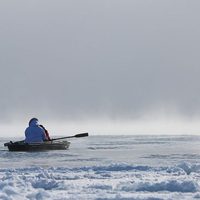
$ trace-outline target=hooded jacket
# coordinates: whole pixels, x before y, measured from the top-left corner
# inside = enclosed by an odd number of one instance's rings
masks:
[[[45,141],[43,140],[46,140],[45,132],[43,128],[39,126],[38,121],[37,119],[34,119],[29,122],[29,126],[30,127],[26,128],[25,133],[25,143],[40,143]]]

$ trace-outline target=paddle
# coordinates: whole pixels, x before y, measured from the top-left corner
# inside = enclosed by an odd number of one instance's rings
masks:
[[[88,133],[80,133],[82,134],[77,134],[73,136],[62,137],[53,139],[50,140],[53,141],[63,139],[71,138],[76,137],[76,138],[83,137],[87,137],[88,135]]]

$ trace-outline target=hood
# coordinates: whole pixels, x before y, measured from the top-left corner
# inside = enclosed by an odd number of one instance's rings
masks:
[[[32,118],[29,122],[29,126],[38,126],[39,124],[39,122],[37,118]]]

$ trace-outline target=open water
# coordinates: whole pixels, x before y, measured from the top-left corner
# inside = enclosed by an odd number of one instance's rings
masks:
[[[101,200],[143,200],[196,199],[200,199],[200,136],[126,136],[90,136],[86,138],[75,138],[70,140],[71,144],[69,150],[41,152],[9,152],[2,144],[11,140],[10,138],[1,138],[0,147],[0,199],[4,200],[51,199],[56,200],[81,199],[88,200],[92,199]]]

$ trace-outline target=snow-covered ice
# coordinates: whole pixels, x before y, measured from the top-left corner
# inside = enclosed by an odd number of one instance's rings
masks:
[[[0,199],[4,200],[47,199],[59,200],[76,199],[117,200],[141,200],[196,199],[200,199],[200,137],[196,136],[91,136],[87,138],[72,139],[70,149],[65,151],[33,152],[10,152],[2,145],[9,139],[2,139],[0,151]]]

